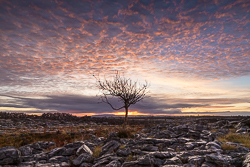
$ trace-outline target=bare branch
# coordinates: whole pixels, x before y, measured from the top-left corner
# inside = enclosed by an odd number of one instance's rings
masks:
[[[101,96],[102,102],[109,104],[113,110],[119,110],[123,108],[125,108],[126,112],[125,122],[127,116],[128,108],[130,105],[135,104],[145,98],[146,93],[148,93],[147,90],[149,86],[148,82],[146,81],[145,80],[145,84],[141,85],[138,81],[133,81],[129,78],[122,77],[117,71],[116,75],[114,76],[112,80],[107,80],[105,77],[103,81],[101,81],[98,76],[98,78],[94,76],[95,77],[97,82],[97,86],[102,94]],[[108,96],[115,97],[122,103],[123,103],[122,107],[118,108],[114,107],[109,100]]]

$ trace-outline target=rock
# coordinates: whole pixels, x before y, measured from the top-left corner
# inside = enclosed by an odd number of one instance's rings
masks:
[[[211,149],[209,148],[216,149],[221,149],[221,146],[215,142],[208,142],[206,145],[206,149]]]
[[[76,153],[77,157],[78,156],[83,153],[87,153],[91,155],[93,155],[93,153],[89,148],[87,145],[83,144],[80,148],[79,147]]]
[[[18,167],[34,167],[35,163],[35,161],[31,161],[29,162],[23,162],[18,165]]]
[[[76,158],[77,159],[72,160],[72,162],[75,166],[79,166],[81,163],[85,162],[89,163],[93,161],[93,156],[87,153],[83,153]]]
[[[175,153],[167,152],[154,152],[149,154],[153,155],[156,159],[157,158],[163,159],[167,158],[171,158],[175,156],[176,154]]]
[[[205,157],[206,162],[207,162],[221,166],[230,167],[232,161],[232,157],[230,156],[220,154],[218,155],[214,154],[213,154],[206,155],[206,159]]]
[[[134,167],[138,166],[138,161],[131,161],[129,162],[124,162],[122,165],[122,167]]]
[[[149,151],[150,152],[159,151],[158,147],[148,144],[144,145],[143,146],[141,149],[143,151]]]
[[[184,165],[180,164],[176,164],[178,165],[165,165],[161,167],[182,167]]]
[[[77,150],[77,148],[65,148],[64,153],[63,151],[61,155],[64,156],[68,156],[75,155],[75,154]]]
[[[174,158],[166,159],[166,162],[165,160],[164,165],[174,165],[179,164],[177,165],[182,165],[182,161],[177,157],[172,157]]]
[[[240,133],[248,131],[246,130],[248,129],[241,127],[243,128],[238,128],[240,129],[236,130],[236,133]]]
[[[130,148],[121,148],[123,149],[118,149],[116,153],[117,153],[118,156],[127,156],[131,154],[131,152]]]
[[[246,153],[245,160],[243,162],[243,167],[250,167],[250,153],[248,153],[247,155]]]
[[[108,164],[104,167],[121,167],[121,162],[118,161],[118,160],[114,160],[112,161]]]
[[[80,167],[92,167],[93,165],[94,164],[84,162],[84,163],[81,164]]]
[[[192,131],[194,130],[189,129],[187,135],[189,138],[199,139],[200,137],[200,135],[201,133],[197,131]]]
[[[53,150],[49,151],[48,155],[49,157],[50,158],[54,156],[60,156],[65,152],[66,148],[65,147],[62,147],[58,148],[54,148]]]
[[[68,162],[69,160],[69,159],[63,156],[55,156],[49,159],[50,164],[51,163],[55,163]]]
[[[47,149],[56,145],[56,143],[55,142],[47,141],[37,141],[39,142],[35,142],[40,145],[40,148],[45,149]]]
[[[173,137],[173,132],[172,132],[168,130],[164,130],[162,131],[161,131],[154,135],[154,138],[162,139],[162,138],[166,139],[171,138],[172,135]]]
[[[196,131],[200,131],[200,132],[204,130],[204,129],[203,125],[197,125],[197,123],[194,127],[195,132]]]
[[[117,137],[117,132],[110,132],[108,136],[108,138],[112,138]]]
[[[102,150],[101,155],[108,154],[106,153],[111,153],[115,151],[119,148],[121,144],[118,142],[114,140],[112,140],[110,141],[103,146],[102,145]]]
[[[205,162],[200,166],[203,167],[215,167],[217,166],[211,163]]]
[[[205,160],[205,157],[203,156],[190,156],[192,157],[188,157],[188,162],[191,164],[198,165],[196,166],[201,166]]]
[[[47,161],[48,159],[48,154],[44,153],[39,153],[41,154],[36,154],[34,157],[36,161],[40,161],[43,160]]]
[[[4,147],[0,148],[0,165],[5,165],[16,164],[20,162],[20,160],[21,152],[19,150],[14,147]]]
[[[79,148],[84,144],[86,144],[82,141],[77,141],[75,142],[66,144],[64,147],[67,148],[74,148],[78,149]]]
[[[141,157],[140,156],[137,160],[139,165],[147,165],[154,166],[155,162],[155,160],[154,156],[153,156],[149,154],[146,155]]]
[[[27,146],[23,146],[19,148],[20,151],[22,156],[27,156],[32,155],[32,148],[30,146],[26,145]]]

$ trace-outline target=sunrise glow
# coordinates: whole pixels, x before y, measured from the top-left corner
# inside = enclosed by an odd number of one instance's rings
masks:
[[[59,1],[30,1],[20,0],[16,1],[0,0],[0,111],[7,112],[20,112],[40,114],[50,112],[64,112],[79,116],[92,115],[124,115],[124,110],[112,110],[108,104],[102,103],[99,98],[100,92],[96,86],[96,76],[109,79],[118,71],[123,75],[135,81],[143,82],[147,80],[150,84],[149,91],[146,98],[129,108],[129,115],[207,115],[249,115],[250,109],[250,1],[246,0],[177,1],[151,0],[138,0],[98,1],[94,0],[74,1],[63,0]],[[117,101],[113,104],[119,108],[122,104]]]

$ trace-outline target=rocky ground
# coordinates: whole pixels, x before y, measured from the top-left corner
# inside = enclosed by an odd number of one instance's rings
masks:
[[[249,122],[249,118],[236,117],[232,119],[227,119],[211,121],[202,117],[196,118],[183,117],[174,123],[170,121],[164,120],[164,123],[147,126],[139,132],[134,134],[132,138],[120,138],[116,131],[111,132],[106,137],[96,137],[93,132],[91,139],[69,143],[61,147],[55,147],[55,143],[50,141],[40,141],[17,148],[13,147],[4,147],[0,148],[0,166],[37,167],[50,167],[48,166],[63,167],[73,166],[80,167],[125,167],[177,167],[181,166],[190,167],[238,167],[242,166],[246,167],[250,166],[250,148],[244,147],[241,143],[229,142],[226,143],[217,141],[217,136],[228,134],[232,128],[239,134],[248,134]],[[232,145],[235,149],[226,149],[222,147],[223,144]]]

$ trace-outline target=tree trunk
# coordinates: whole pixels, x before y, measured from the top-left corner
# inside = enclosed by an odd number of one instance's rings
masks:
[[[124,124],[127,125],[127,121],[128,111],[128,107],[126,105],[125,109],[125,113],[126,111],[125,116],[125,120]]]

